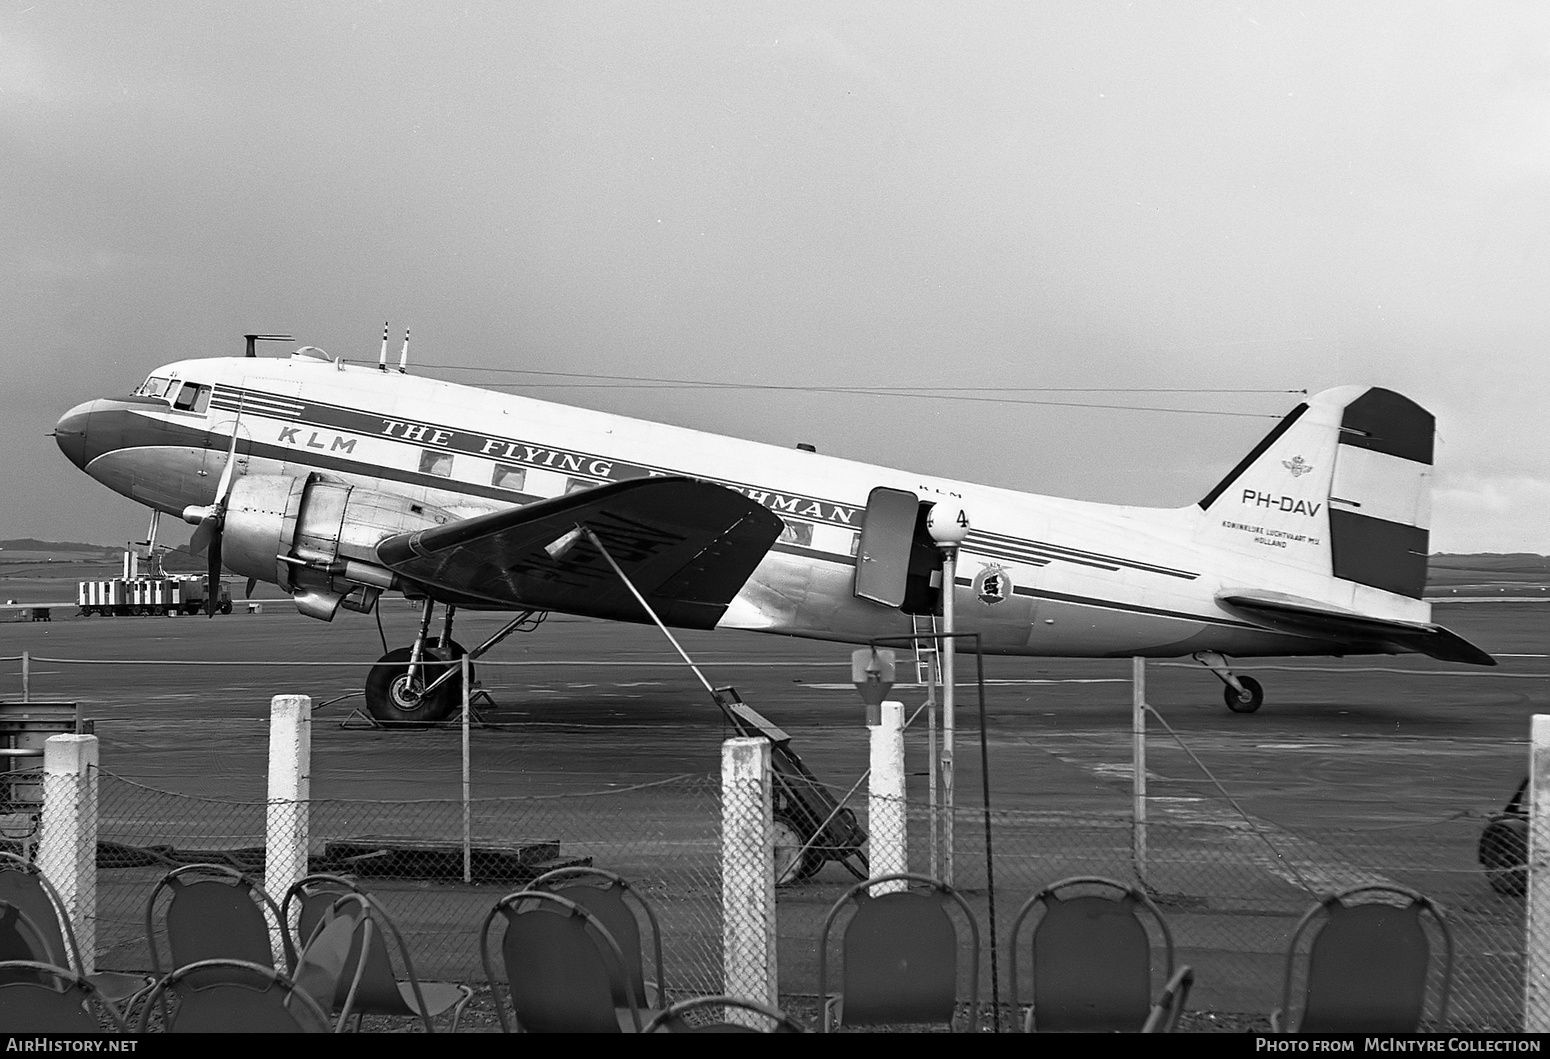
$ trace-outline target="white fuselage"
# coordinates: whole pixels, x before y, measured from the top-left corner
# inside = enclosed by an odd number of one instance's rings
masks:
[[[1265,630],[1234,616],[1215,601],[1222,590],[1246,585],[1351,607],[1383,607],[1391,617],[1425,622],[1430,608],[1281,563],[1272,547],[1259,555],[1220,549],[1203,540],[1201,510],[1118,506],[1042,496],[867,464],[299,354],[288,359],[228,358],[178,361],[154,375],[212,387],[206,407],[182,410],[142,399],[134,404],[119,444],[103,444],[84,464],[91,475],[125,495],[168,513],[211,502],[235,429],[240,473],[296,476],[321,471],[358,486],[407,496],[461,516],[473,516],[594,485],[648,475],[675,474],[713,481],[748,495],[783,517],[787,526],[718,625],[848,642],[912,632],[909,615],[853,595],[857,542],[871,490],[882,485],[963,506],[974,528],[959,552],[955,601],[960,631],[979,633],[987,652],[1054,656],[1177,656],[1205,650],[1235,655],[1330,653],[1325,641]],[[999,591],[981,592],[984,577],[1000,574]]]

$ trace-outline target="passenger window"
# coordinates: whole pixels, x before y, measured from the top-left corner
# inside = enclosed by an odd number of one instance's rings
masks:
[[[437,450],[422,450],[419,467],[420,472],[445,477],[452,477],[453,454]]]
[[[783,518],[784,528],[779,539],[781,543],[796,544],[802,546],[811,546],[813,537],[813,526],[808,523],[792,522]]]
[[[502,464],[496,464],[492,476],[492,485],[498,488],[521,492],[525,485],[525,468]]]

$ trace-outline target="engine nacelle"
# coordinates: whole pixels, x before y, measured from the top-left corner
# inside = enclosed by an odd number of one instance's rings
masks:
[[[402,587],[396,574],[378,564],[374,546],[384,538],[404,532],[434,527],[457,519],[448,511],[401,496],[359,488],[317,473],[304,477],[254,475],[238,478],[232,484],[222,537],[222,563],[235,573],[273,583],[290,592],[303,614],[330,622],[343,602],[349,609],[370,610],[381,590]]]

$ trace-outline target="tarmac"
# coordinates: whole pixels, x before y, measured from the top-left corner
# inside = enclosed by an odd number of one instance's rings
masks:
[[[1189,660],[1153,661],[1147,667],[1147,699],[1178,739],[1151,720],[1147,778],[1161,814],[1206,811],[1188,804],[1204,791],[1203,765],[1243,811],[1264,827],[1305,834],[1324,828],[1399,828],[1456,818],[1480,819],[1506,801],[1526,771],[1530,717],[1550,711],[1550,608],[1536,601],[1439,603],[1433,617],[1499,658],[1496,669],[1459,666],[1415,656],[1246,660],[1240,666],[1265,686],[1265,705],[1255,714],[1230,713],[1214,676]],[[77,618],[56,611],[52,622],[0,624],[0,659],[27,653],[30,698],[80,702],[101,740],[101,767],[120,778],[160,790],[233,799],[264,799],[270,697],[306,693],[315,700],[313,798],[402,800],[456,798],[460,790],[461,731],[382,732],[341,725],[358,706],[366,668],[384,651],[373,617],[348,614],[328,626],[300,616],[284,601],[266,601],[261,613],[175,618]],[[479,664],[479,681],[491,698],[471,739],[472,763],[480,798],[623,791],[674,776],[715,776],[725,725],[706,691],[656,629],[555,616],[533,632],[514,635]],[[1131,800],[1130,661],[985,657],[983,664],[990,799],[996,811],[1123,819]],[[868,762],[864,708],[850,681],[850,646],[741,633],[683,633],[678,638],[716,686],[728,684],[793,737],[792,744],[815,775],[842,790],[860,781]],[[959,655],[957,790],[961,807],[982,804],[976,660]],[[381,607],[388,648],[410,642],[418,611],[398,600]],[[807,922],[851,880],[839,864],[826,865],[803,920]],[[459,613],[455,636],[468,646],[500,627],[498,615]],[[1218,990],[1214,1000],[1224,1011],[1263,1010],[1264,982],[1249,991]],[[925,792],[925,742],[913,732],[907,741],[912,795]],[[1472,844],[1434,851],[1440,867],[1465,874],[1476,870]],[[0,702],[21,699],[21,663],[0,660]],[[782,958],[782,988],[811,993],[811,967]],[[894,694],[912,711],[923,696],[905,677]],[[1006,895],[1001,929],[1026,893]],[[640,812],[651,812],[650,793],[632,795]],[[804,898],[783,890],[782,909]]]

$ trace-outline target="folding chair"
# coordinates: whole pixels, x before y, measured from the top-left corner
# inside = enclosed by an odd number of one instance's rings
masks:
[[[506,924],[501,941],[502,961],[517,1029],[524,1032],[641,1032],[641,1015],[632,995],[626,994],[627,1006],[619,1009],[614,1002],[615,983],[624,979],[624,959],[620,947],[599,919],[576,902],[546,891],[526,890],[506,895],[487,914],[480,929],[480,954],[503,1032],[513,1031],[498,989],[501,979],[490,956],[490,933],[498,917]]]
[[[1426,1014],[1428,993],[1435,993],[1430,1031],[1442,1032],[1447,1018],[1453,951],[1452,933],[1440,906],[1417,891],[1389,883],[1354,887],[1325,897],[1304,915],[1294,931],[1287,955],[1282,1006],[1271,1015],[1272,1031],[1297,1033],[1420,1033]],[[1443,952],[1438,963],[1426,925],[1428,919]],[[1294,997],[1301,1003],[1293,1012]],[[1299,951],[1306,941],[1306,955]]]
[[[20,856],[0,851],[0,899],[9,902],[25,912],[42,935],[49,955],[46,962],[72,969],[76,975],[84,974],[84,964],[71,920],[61,895],[37,865]],[[136,1000],[153,986],[156,980],[151,976],[109,971],[97,971],[85,975],[102,997],[128,1017]]]
[[[23,1033],[99,1034],[105,1032],[127,1033],[127,1026],[121,1013],[89,979],[63,967],[32,960],[0,961],[0,1033],[14,1034]]]
[[[1015,1010],[1020,1004],[1018,967],[1022,927],[1033,916],[1029,939],[1033,980],[1029,1008],[1022,1027],[1029,1032],[1172,1032],[1182,1011],[1194,976],[1190,967],[1175,969],[1172,935],[1164,918],[1143,890],[1103,877],[1081,876],[1058,881],[1031,897],[1014,918],[1011,934],[1011,997]],[[1154,966],[1159,964],[1165,984],[1154,999]]]
[[[328,1033],[331,1029],[329,1017],[289,976],[269,966],[237,959],[208,959],[179,968],[159,981],[142,1007],[137,1032],[146,1033],[152,1012],[162,1012],[162,1032],[173,1033]]]
[[[599,919],[617,942],[623,955],[628,983],[616,983],[615,1002],[618,1007],[626,1006],[624,988],[633,990],[636,1005],[644,1011],[665,1007],[665,982],[660,928],[654,912],[648,902],[622,877],[606,870],[589,867],[566,867],[545,873],[528,885],[530,889],[545,890],[573,900]],[[640,922],[642,914],[650,928],[655,979],[646,979]]]
[[[669,1032],[674,1033],[803,1033],[804,1028],[783,1011],[749,999],[727,995],[713,995],[692,998],[676,1002],[653,1017],[644,1028],[645,1033]],[[718,1021],[699,1016],[708,1009],[720,1009],[721,1017]],[[731,1012],[745,1013],[739,1017]],[[758,1025],[766,1026],[762,1031]]]
[[[853,886],[830,908],[819,939],[818,992],[824,1006],[819,1020],[819,1033],[844,1026],[882,1026],[935,1023],[952,1027],[958,1000],[959,968],[967,969],[969,981],[969,1030],[974,1031],[979,988],[979,935],[977,921],[957,890],[924,874],[897,873],[875,877]],[[847,907],[854,913],[846,924],[840,946],[843,965],[841,992],[830,998],[828,987],[828,951],[830,930]],[[962,930],[948,911],[956,906],[967,925],[969,953],[962,952]],[[872,889],[896,881],[907,887],[873,895]]]
[[[434,1020],[451,1011],[450,1030],[456,1033],[463,1009],[474,994],[471,988],[460,983],[420,980],[416,974],[410,953],[398,928],[376,898],[345,876],[315,873],[295,882],[288,890],[281,905],[282,917],[289,923],[295,909],[299,937],[307,936],[315,927],[324,910],[344,894],[359,898],[373,928],[365,944],[366,960],[352,964],[361,975],[352,1007],[357,1030],[364,1015],[418,1019],[428,1033],[434,1031]],[[403,977],[397,975],[387,942],[390,937]],[[359,961],[360,948],[351,949],[350,960]],[[344,997],[339,995],[335,1001],[342,1004]]]

